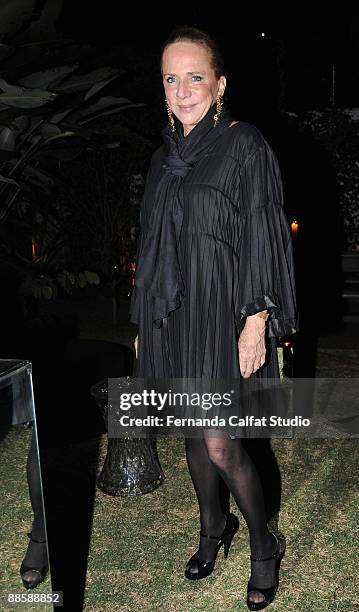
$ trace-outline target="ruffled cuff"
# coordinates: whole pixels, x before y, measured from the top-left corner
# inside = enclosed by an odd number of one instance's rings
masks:
[[[284,336],[296,333],[299,328],[297,314],[293,313],[290,317],[283,318],[278,298],[273,294],[267,294],[259,297],[247,304],[244,304],[240,309],[239,314],[236,315],[236,322],[240,331],[244,326],[246,317],[254,315],[259,312],[266,310],[269,312],[269,316],[267,320],[268,324],[268,333],[269,337]]]
[[[160,328],[163,323],[163,319],[168,317],[170,312],[180,307],[181,303],[182,294],[171,299],[166,299],[153,295],[141,287],[134,285],[131,297],[129,311],[130,317],[130,321],[140,326],[141,315],[149,305],[150,306],[153,325],[156,328]]]
[[[264,295],[257,298],[250,303],[243,305],[240,309],[238,320],[239,324],[245,317],[253,315],[264,310],[278,309],[279,308],[277,299],[272,296]]]
[[[292,318],[288,318],[284,319],[279,317],[277,318],[273,315],[268,319],[269,327],[268,333],[269,337],[278,336],[285,336],[289,335],[294,334],[299,331],[299,327],[298,316],[293,316]]]

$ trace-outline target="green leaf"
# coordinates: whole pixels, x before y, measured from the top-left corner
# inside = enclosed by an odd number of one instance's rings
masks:
[[[68,131],[70,132],[62,132],[58,135],[52,136],[45,141],[40,143],[37,148],[32,151],[31,158],[37,158],[45,156],[53,157],[57,159],[66,160],[71,160],[77,157],[83,150],[87,143],[85,139],[75,133]]]
[[[85,274],[82,272],[80,272],[78,276],[78,282],[80,287],[83,288],[86,286],[87,282]]]
[[[46,89],[49,87],[53,87],[60,82],[79,67],[79,63],[70,65],[59,66],[36,72],[18,79],[19,84],[25,87]]]
[[[111,107],[116,107],[116,108],[120,105],[131,104],[130,100],[126,98],[113,96],[103,96],[93,103],[85,105],[85,107],[79,110],[79,114],[83,117],[86,117],[90,115],[97,114]]]
[[[42,288],[42,294],[45,299],[50,300],[53,296],[53,291],[52,287],[48,285],[44,285]]]
[[[14,185],[19,187],[19,185],[14,179],[8,178],[0,174],[0,182],[2,182]]]
[[[83,119],[78,122],[81,126],[96,119],[100,117],[108,116],[117,113],[119,113],[125,110],[137,108],[145,106],[145,104],[143,103],[131,103],[126,105],[127,104],[118,105],[118,106],[96,114],[86,119]]]
[[[110,78],[117,76],[121,72],[117,69],[109,67],[100,67],[86,74],[77,74],[73,75],[56,88],[57,91],[63,93],[75,93],[87,90],[96,84]]]
[[[92,97],[111,82],[112,81],[118,77],[118,73],[117,73],[110,77],[110,78],[106,79],[94,84],[86,94],[85,93],[84,101],[86,101]]]
[[[42,289],[41,285],[38,284],[36,280],[34,281],[33,290],[33,294],[36,299],[41,299],[42,295]]]
[[[12,85],[6,82],[4,79],[0,79],[0,88],[4,91],[0,95],[0,103],[8,107],[21,108],[35,108],[43,106],[48,103],[54,101],[58,96],[58,94],[39,89],[28,89],[21,87]]]
[[[45,170],[39,167],[35,167],[29,164],[23,167],[23,176],[26,180],[26,183],[32,186],[32,188],[39,189],[49,194],[53,193],[56,188],[60,187],[65,188],[65,183]]]
[[[98,284],[100,279],[99,278],[96,272],[90,271],[85,270],[84,273],[88,283],[91,284]]]
[[[24,115],[19,115],[12,120],[12,125],[15,131],[17,136],[21,134],[27,130],[31,124],[31,122],[30,118]]]
[[[16,134],[14,129],[6,126],[3,126],[0,130],[0,149],[3,151],[14,153],[15,150]]]
[[[57,274],[56,279],[60,286],[66,289],[68,281],[68,279],[66,275],[62,272],[61,272]]]
[[[37,132],[38,131],[44,139],[48,139],[61,135],[61,130],[57,125],[50,122],[48,122],[44,121],[38,128]]]

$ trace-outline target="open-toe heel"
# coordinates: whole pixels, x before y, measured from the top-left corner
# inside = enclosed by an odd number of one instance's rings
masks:
[[[193,555],[186,565],[185,576],[190,580],[198,580],[209,576],[213,571],[219,549],[223,544],[224,550],[224,557],[227,558],[233,537],[239,528],[239,520],[234,514],[230,513],[227,516],[225,528],[220,536],[212,536],[200,532],[201,537],[218,540],[214,557],[211,561],[203,561],[198,556],[198,552]]]
[[[249,610],[260,610],[266,607],[274,600],[279,584],[279,569],[281,560],[284,554],[284,551],[277,536],[274,532],[271,532],[275,538],[277,543],[277,547],[275,551],[271,556],[264,558],[258,558],[250,557],[251,561],[259,562],[263,561],[276,560],[275,575],[275,583],[271,586],[267,588],[264,588],[256,586],[249,581],[247,587],[247,606]],[[250,591],[257,591],[265,598],[261,601],[257,602],[252,601],[249,597]]]
[[[20,567],[20,573],[22,580],[23,586],[28,589],[32,589],[37,587],[45,578],[47,574],[48,570],[48,561],[46,544],[46,540],[42,540],[40,541],[33,538],[31,533],[27,534],[30,539],[30,545],[32,544],[37,546],[42,547],[41,554],[41,559],[39,563],[34,563],[29,565],[23,561]],[[27,572],[31,575],[26,576]]]

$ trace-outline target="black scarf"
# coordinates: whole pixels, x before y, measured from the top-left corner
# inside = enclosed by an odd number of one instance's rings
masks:
[[[163,318],[181,305],[185,289],[181,275],[177,251],[177,245],[182,227],[183,213],[182,180],[200,159],[202,159],[217,139],[229,126],[234,119],[224,104],[218,122],[214,127],[214,115],[216,111],[216,103],[214,103],[203,118],[192,129],[186,137],[183,136],[183,124],[174,116],[176,131],[173,133],[169,124],[162,131],[165,149],[165,156],[163,162],[163,174],[158,183],[146,235],[142,237],[142,247],[137,256],[134,293],[139,288],[146,290],[153,300],[153,325],[158,328],[161,326]],[[132,301],[131,310],[136,310]]]

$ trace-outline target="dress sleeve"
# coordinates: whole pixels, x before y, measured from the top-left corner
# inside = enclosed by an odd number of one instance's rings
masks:
[[[263,310],[269,310],[268,331],[269,336],[282,336],[295,333],[299,329],[295,291],[294,263],[291,231],[283,206],[283,190],[279,167],[275,154],[266,142],[245,161],[241,169],[239,193],[238,274],[235,292],[235,319],[240,330],[244,324],[247,317]]]

